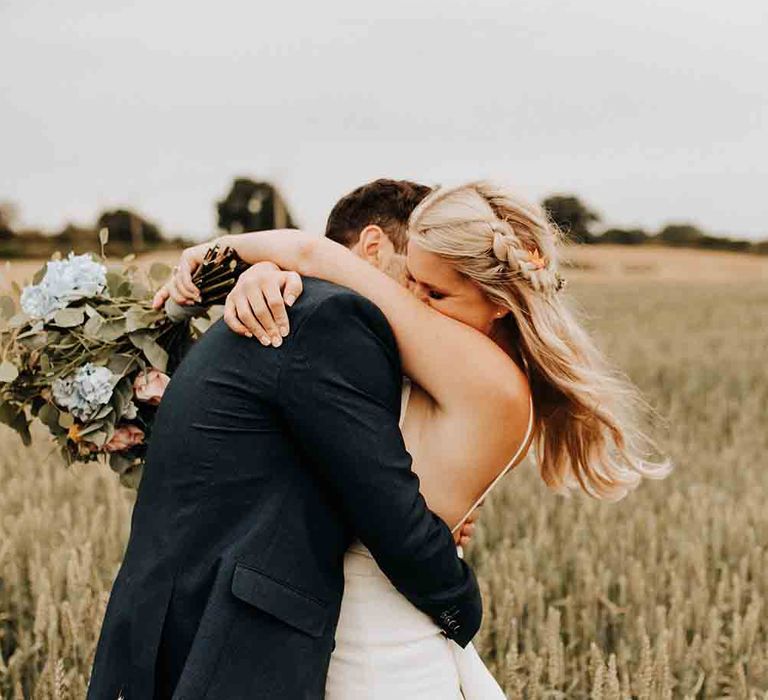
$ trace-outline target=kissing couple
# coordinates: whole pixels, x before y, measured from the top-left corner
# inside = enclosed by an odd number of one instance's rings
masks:
[[[227,298],[224,316],[190,350],[173,375],[158,412],[135,505],[127,551],[113,587],[96,653],[88,697],[92,700],[208,699],[491,700],[505,695],[470,643],[481,623],[482,605],[476,579],[457,549],[471,536],[475,509],[533,443],[541,479],[554,491],[582,490],[597,498],[621,498],[645,476],[662,477],[668,466],[647,461],[649,443],[632,418],[633,387],[615,375],[569,308],[557,266],[560,234],[543,209],[488,181],[435,189],[407,181],[377,180],[352,191],[332,208],[324,238],[292,230],[247,233],[216,239],[251,264]],[[191,277],[212,244],[186,249],[173,276],[154,298],[157,309],[169,298],[186,305],[199,299]]]

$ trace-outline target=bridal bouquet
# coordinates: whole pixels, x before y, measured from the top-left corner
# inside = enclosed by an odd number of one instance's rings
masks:
[[[171,271],[164,264],[154,263],[146,276],[128,258],[116,266],[88,253],[50,260],[24,289],[15,288],[17,299],[0,296],[0,420],[18,433],[25,444],[30,444],[30,424],[37,420],[46,426],[66,462],[102,460],[109,463],[126,486],[137,486],[155,414],[172,371],[191,343],[205,331],[217,314],[214,305],[221,304],[245,265],[232,250],[213,248],[193,277],[203,300],[191,313],[168,302],[165,312],[152,309],[152,286],[164,281]],[[106,242],[106,231],[101,231],[102,247]]]

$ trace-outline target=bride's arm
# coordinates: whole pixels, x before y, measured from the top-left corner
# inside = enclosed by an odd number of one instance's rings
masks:
[[[259,232],[222,237],[218,242],[234,249],[243,260],[252,264],[269,260],[285,270],[293,270],[304,276],[318,277],[350,288],[371,300],[382,310],[395,333],[405,373],[429,393],[440,410],[452,412],[458,408],[465,414],[469,408],[474,416],[483,420],[507,416],[524,402],[527,408],[527,390],[523,377],[507,354],[480,332],[434,311],[389,277],[364,261],[346,248],[328,239],[293,230]]]

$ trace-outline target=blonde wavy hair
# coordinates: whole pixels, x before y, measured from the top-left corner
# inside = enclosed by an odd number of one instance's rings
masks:
[[[542,208],[491,182],[482,181],[451,188],[437,188],[416,207],[409,220],[409,237],[415,244],[449,261],[457,271],[474,282],[493,301],[511,312],[501,320],[512,334],[529,381],[535,409],[535,449],[542,478],[549,487],[562,493],[578,487],[593,497],[618,500],[637,485],[642,477],[663,478],[672,469],[669,461],[653,462],[647,459],[656,446],[637,426],[638,413],[650,409],[630,382],[610,367],[559,292],[565,283],[557,270],[559,244],[563,236]]]

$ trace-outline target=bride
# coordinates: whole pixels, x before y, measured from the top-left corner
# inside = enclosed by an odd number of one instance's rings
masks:
[[[337,242],[294,231],[269,231],[222,237],[218,242],[233,248],[247,263],[260,263],[244,274],[226,302],[225,320],[234,331],[278,345],[286,320],[283,301],[290,306],[300,291],[295,274],[317,277],[351,288],[374,302],[386,316],[396,336],[405,374],[412,380],[404,383],[401,428],[428,506],[457,532],[469,515],[507,471],[519,463],[533,443],[541,476],[549,487],[561,493],[576,487],[597,498],[621,498],[644,477],[662,478],[670,466],[645,461],[650,442],[632,421],[638,398],[634,388],[612,372],[559,293],[564,283],[557,270],[559,234],[542,209],[489,182],[474,182],[457,187],[437,189],[423,199],[409,217],[404,287]],[[345,589],[325,694],[331,700],[359,698],[504,698],[503,693],[470,646],[463,650],[442,635],[439,627],[395,590],[360,543],[354,543],[345,557]],[[195,299],[191,274],[210,244],[185,250],[172,287],[174,298]]]

